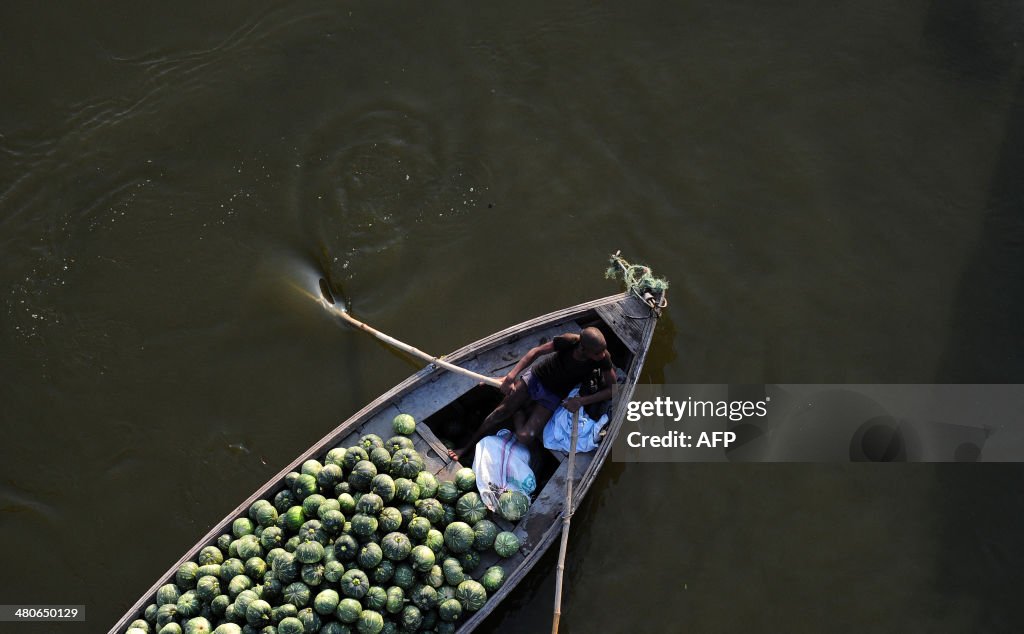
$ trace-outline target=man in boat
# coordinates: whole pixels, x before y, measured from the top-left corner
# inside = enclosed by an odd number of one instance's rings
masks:
[[[566,333],[528,351],[502,381],[501,390],[505,397],[474,433],[468,444],[461,448],[449,451],[450,457],[457,461],[464,456],[484,437],[492,434],[510,422],[518,440],[529,446],[539,437],[545,425],[560,405],[574,413],[582,407],[610,399],[616,381],[611,359],[604,336],[598,328],[587,327],[578,334]],[[593,373],[595,369],[600,370],[605,388],[593,394],[565,399],[574,387]],[[536,359],[543,356],[534,366],[530,367]]]

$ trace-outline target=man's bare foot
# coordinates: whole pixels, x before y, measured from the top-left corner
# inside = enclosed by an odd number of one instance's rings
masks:
[[[465,453],[464,450],[459,449],[459,450],[449,448],[447,452],[448,455],[453,461],[458,462],[461,454]]]

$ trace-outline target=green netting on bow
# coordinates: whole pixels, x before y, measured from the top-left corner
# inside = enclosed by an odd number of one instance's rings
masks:
[[[631,264],[616,253],[610,256],[611,265],[606,272],[606,277],[610,279],[621,279],[626,285],[628,290],[642,297],[647,292],[658,295],[665,291],[669,285],[667,279],[654,277],[650,268],[644,265]]]

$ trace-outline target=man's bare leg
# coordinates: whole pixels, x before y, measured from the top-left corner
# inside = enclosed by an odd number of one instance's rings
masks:
[[[477,429],[468,443],[463,447],[448,451],[448,456],[457,461],[472,449],[480,439],[493,433],[530,402],[529,391],[521,377],[514,383],[511,391],[485,419]]]
[[[529,403],[528,405],[521,408],[514,413],[511,418],[505,426],[511,429],[514,433],[525,425],[530,407]]]
[[[529,415],[521,425],[517,427],[515,431],[517,440],[528,447],[538,440],[542,434],[544,427],[551,417],[553,412],[537,402],[534,402]]]

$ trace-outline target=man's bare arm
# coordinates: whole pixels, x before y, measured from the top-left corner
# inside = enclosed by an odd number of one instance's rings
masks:
[[[530,349],[520,360],[512,370],[503,378],[502,391],[506,393],[521,373],[539,356],[553,352],[555,350],[553,342],[550,341]]]

